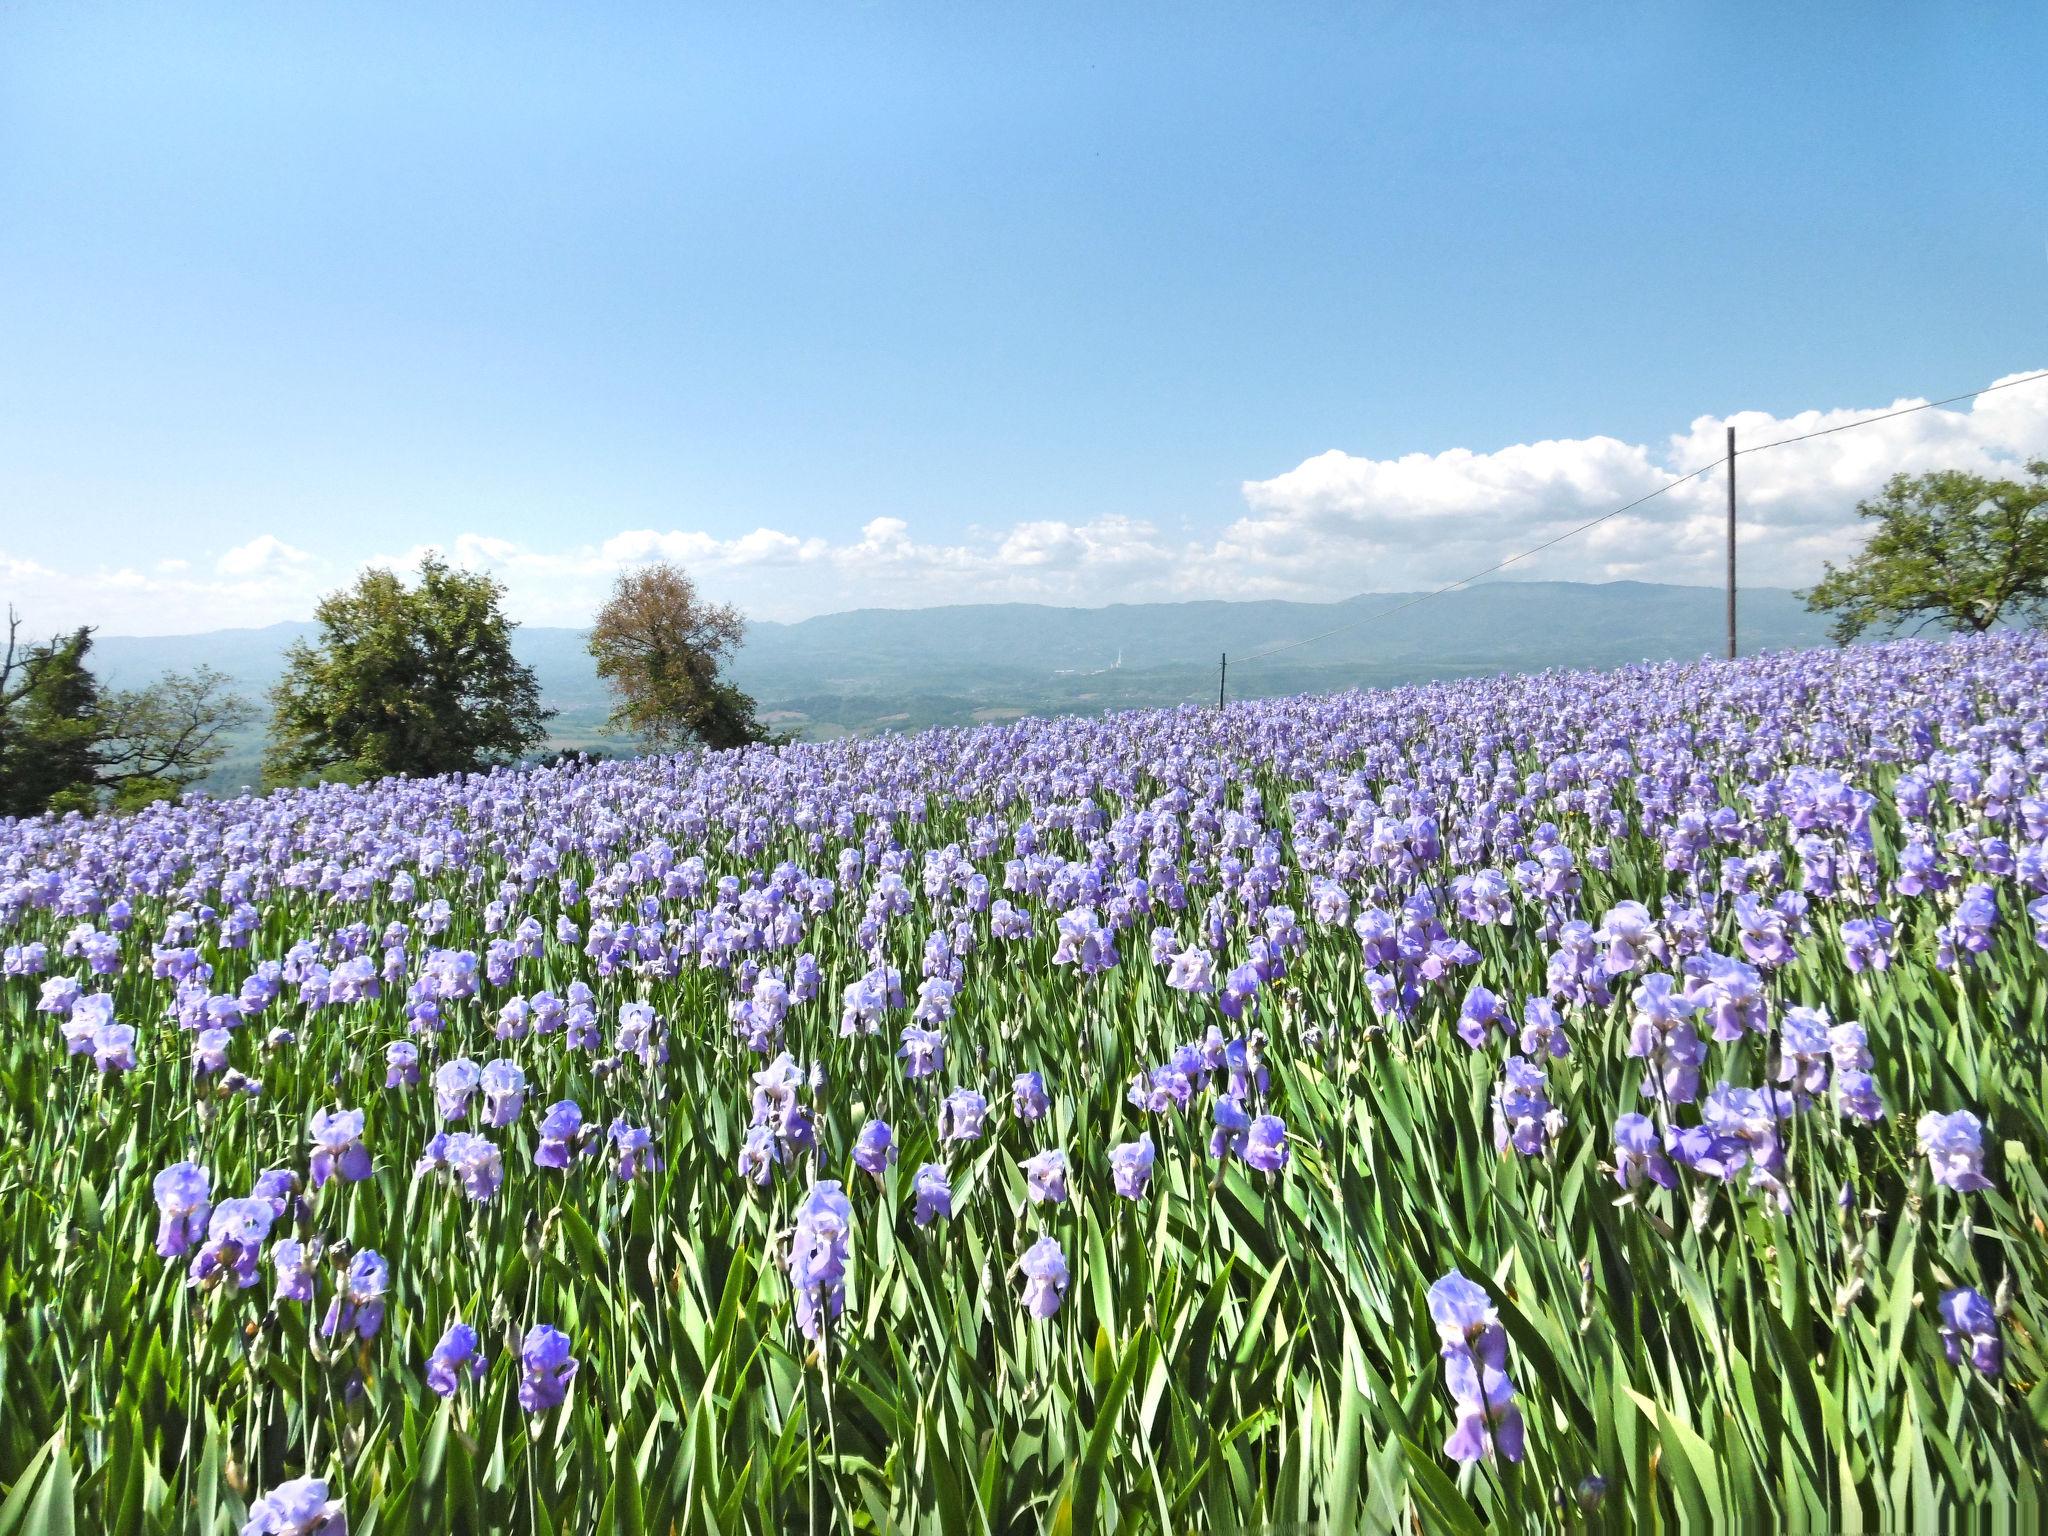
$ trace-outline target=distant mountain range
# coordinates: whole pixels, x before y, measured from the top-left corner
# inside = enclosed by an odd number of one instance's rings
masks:
[[[909,610],[863,609],[787,623],[752,622],[732,673],[777,726],[811,737],[1215,699],[1219,654],[1230,653],[1229,694],[1240,698],[1562,666],[1593,667],[1721,653],[1724,597],[1720,589],[1623,582],[1531,582],[1486,583],[1404,606],[1420,594],[1376,593],[1327,604],[1276,601],[1152,603],[1076,609],[1030,604],[979,604]],[[212,665],[258,696],[280,678],[285,649],[316,626],[295,623],[168,637],[96,636],[95,666],[109,682],[132,686],[167,671]],[[515,648],[538,675],[561,744],[622,748],[597,732],[608,706],[578,629],[520,627]],[[1744,652],[1826,643],[1826,624],[1787,589],[1751,588],[1741,594],[1740,639]],[[253,736],[248,759],[224,765],[215,787],[242,783],[253,773]],[[1252,653],[1313,636],[1322,637],[1259,662]]]

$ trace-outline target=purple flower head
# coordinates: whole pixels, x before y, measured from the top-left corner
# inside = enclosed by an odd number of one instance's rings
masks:
[[[756,1125],[748,1131],[736,1161],[736,1168],[741,1177],[758,1186],[766,1186],[771,1180],[774,1166],[782,1161],[781,1144],[771,1129],[764,1125]]]
[[[1972,1366],[1984,1376],[1997,1376],[2002,1372],[2003,1348],[1998,1321],[1991,1304],[1976,1289],[1958,1288],[1943,1293],[1937,1306],[1941,1321],[1940,1334],[1947,1359],[1953,1365],[1960,1365],[1966,1352]]]
[[[979,1139],[983,1132],[988,1112],[987,1100],[980,1093],[963,1088],[954,1090],[941,1104],[939,1118],[939,1137],[942,1142],[969,1142]]]
[[[1483,1357],[1490,1352],[1481,1342],[1496,1334],[1500,1328],[1497,1310],[1484,1289],[1455,1269],[1431,1286],[1426,1297],[1429,1314],[1444,1345],[1461,1349],[1477,1349]],[[1499,1333],[1502,1351],[1505,1346],[1505,1334]]]
[[[1214,957],[1208,949],[1197,946],[1177,950],[1170,956],[1166,981],[1169,988],[1192,995],[1205,995],[1215,991],[1214,970]]]
[[[1849,919],[1841,924],[1841,942],[1844,961],[1853,974],[1868,971],[1885,972],[1891,963],[1890,941],[1895,925],[1881,917]]]
[[[1551,1140],[1564,1121],[1547,1096],[1547,1080],[1542,1067],[1519,1056],[1511,1056],[1504,1062],[1502,1083],[1495,1089],[1493,1100],[1496,1150],[1504,1151],[1511,1146],[1522,1156],[1539,1156],[1548,1151]]]
[[[1266,1173],[1277,1173],[1288,1161],[1287,1129],[1280,1117],[1270,1114],[1261,1114],[1252,1120],[1247,1132],[1243,1155],[1244,1161],[1252,1167]]]
[[[385,1299],[390,1287],[389,1264],[373,1250],[363,1249],[354,1254],[350,1261],[340,1290],[333,1300],[320,1328],[323,1338],[346,1338],[352,1334],[365,1340],[373,1339],[380,1330],[385,1310]]]
[[[192,1058],[195,1074],[202,1077],[226,1070],[232,1039],[232,1033],[225,1027],[209,1027],[198,1032],[194,1039]]]
[[[1137,1200],[1144,1197],[1155,1161],[1155,1147],[1148,1131],[1134,1141],[1113,1146],[1108,1153],[1115,1193],[1124,1199]]]
[[[307,1477],[286,1481],[263,1494],[250,1506],[249,1518],[241,1528],[240,1536],[347,1536],[347,1522],[342,1500],[328,1498],[328,1486],[323,1480]]]
[[[1971,1192],[1995,1187],[1983,1171],[1982,1125],[1977,1116],[1966,1110],[1944,1115],[1933,1112],[1923,1114],[1917,1125],[1918,1149],[1927,1156],[1936,1186],[1962,1192]]]
[[[896,1162],[898,1154],[891,1126],[879,1119],[871,1119],[865,1123],[855,1139],[853,1161],[858,1168],[880,1180],[888,1167]]]
[[[485,1101],[484,1122],[490,1127],[503,1127],[515,1123],[522,1115],[527,1087],[524,1073],[516,1063],[500,1057],[486,1064],[481,1073],[480,1085]]]
[[[1051,1109],[1042,1074],[1033,1071],[1019,1074],[1013,1082],[1013,1112],[1018,1119],[1026,1123],[1033,1123],[1043,1118]]]
[[[1710,954],[1705,957],[1704,978],[1693,988],[1693,995],[1704,1012],[1715,1041],[1727,1043],[1742,1038],[1745,1033],[1762,1033],[1768,1028],[1768,1015],[1761,977],[1752,966],[1724,955]]]
[[[420,1080],[420,1048],[410,1040],[392,1040],[385,1048],[385,1087],[414,1087]]]
[[[914,1194],[915,1198],[914,1221],[921,1228],[935,1219],[952,1217],[951,1190],[947,1171],[941,1164],[927,1163],[919,1166],[914,1181]]]
[[[482,1070],[474,1061],[458,1057],[444,1063],[434,1072],[433,1083],[437,1110],[443,1121],[460,1121],[468,1115],[470,1100],[482,1084]]]
[[[632,1126],[621,1116],[611,1123],[608,1134],[617,1156],[616,1175],[622,1181],[630,1181],[643,1172],[658,1172],[664,1165],[659,1152],[654,1149],[654,1138],[650,1129]]]
[[[798,1210],[790,1241],[788,1268],[799,1330],[815,1344],[822,1339],[825,1329],[840,1316],[844,1307],[852,1218],[851,1208],[838,1181],[823,1180],[814,1184]]]
[[[210,1176],[204,1168],[191,1162],[181,1162],[159,1171],[153,1182],[153,1193],[161,1215],[155,1249],[164,1258],[180,1257],[205,1237],[210,1209]]]
[[[1608,911],[1600,927],[1591,937],[1607,947],[1602,963],[1608,975],[1618,975],[1634,971],[1650,960],[1662,961],[1662,941],[1655,922],[1648,910],[1642,903],[1630,900],[1620,902]]]
[[[205,1285],[230,1276],[239,1289],[248,1289],[258,1283],[257,1262],[277,1213],[271,1199],[247,1197],[223,1201],[213,1207],[208,1223],[207,1241],[195,1254],[187,1271],[191,1283]]]
[[[518,1399],[522,1408],[529,1413],[545,1411],[560,1405],[579,1368],[569,1338],[551,1325],[539,1324],[525,1331],[520,1346],[520,1377]]]
[[[486,1362],[481,1355],[479,1338],[474,1328],[458,1321],[448,1327],[426,1361],[425,1372],[428,1387],[442,1398],[452,1397],[465,1381],[480,1379],[486,1371]]]
[[[1476,1462],[1496,1454],[1511,1462],[1521,1461],[1525,1451],[1525,1423],[1514,1396],[1514,1386],[1504,1369],[1478,1361],[1464,1352],[1446,1351],[1446,1380],[1458,1412],[1455,1425],[1445,1444],[1445,1454],[1462,1463]]]
[[[1043,1235],[1020,1257],[1019,1268],[1025,1279],[1022,1298],[1023,1306],[1033,1317],[1043,1320],[1051,1318],[1060,1309],[1070,1278],[1064,1253],[1058,1242],[1049,1235]]]
[[[1614,1129],[1616,1180],[1626,1189],[1635,1189],[1646,1179],[1668,1189],[1677,1187],[1677,1176],[1665,1153],[1655,1125],[1641,1113],[1626,1113],[1617,1118]]]
[[[295,1302],[309,1305],[314,1299],[315,1269],[322,1252],[322,1244],[317,1238],[309,1244],[296,1239],[285,1238],[272,1243],[270,1253],[275,1279],[275,1303]]]
[[[137,1033],[134,1027],[117,1023],[100,1025],[92,1032],[91,1043],[95,1068],[102,1073],[128,1071],[135,1070],[137,1063],[134,1048]]]
[[[914,1024],[904,1027],[901,1036],[901,1047],[897,1054],[904,1062],[906,1077],[915,1080],[934,1075],[943,1069],[945,1057],[945,1037],[936,1030],[923,1029]]]
[[[1834,1055],[1830,1022],[1823,1011],[1805,1007],[1787,1008],[1780,1021],[1777,1078],[1778,1083],[1794,1085],[1797,1092],[1806,1095],[1817,1095],[1827,1092]]]
[[[1209,1145],[1209,1157],[1220,1159],[1243,1155],[1251,1125],[1251,1119],[1235,1096],[1225,1094],[1218,1097],[1213,1107],[1213,1128]]]
[[[1524,1006],[1524,1024],[1519,1038],[1523,1055],[1539,1059],[1545,1057],[1562,1058],[1569,1054],[1569,1045],[1563,1020],[1554,1004],[1548,998],[1528,997]]]
[[[580,1106],[574,1100],[562,1100],[551,1105],[543,1114],[538,1125],[539,1139],[532,1158],[536,1166],[553,1170],[565,1170],[583,1149],[583,1116]]]
[[[1505,1035],[1512,1027],[1511,1017],[1496,995],[1484,986],[1473,984],[1466,993],[1457,1024],[1457,1032],[1467,1045],[1476,1050],[1486,1045],[1491,1030],[1497,1028]]]
[[[312,1118],[310,1135],[313,1147],[309,1170],[311,1186],[317,1191],[331,1178],[337,1175],[347,1182],[358,1182],[368,1178],[373,1170],[371,1156],[363,1140],[365,1111],[355,1109],[335,1111],[317,1110]]]
[[[1068,1198],[1068,1164],[1064,1150],[1048,1149],[1024,1160],[1020,1165],[1025,1175],[1028,1198],[1035,1203],[1061,1203]]]

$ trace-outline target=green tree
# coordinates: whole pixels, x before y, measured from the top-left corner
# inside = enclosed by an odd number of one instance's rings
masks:
[[[1832,636],[1844,644],[1871,628],[1892,629],[1917,620],[1916,628],[1938,622],[1955,631],[1982,632],[2003,619],[2022,618],[2037,624],[2048,610],[2048,460],[2027,465],[2028,480],[1995,480],[1954,470],[1893,478],[1880,496],[1859,503],[1858,514],[1879,524],[1864,548],[1846,568],[1827,564],[1822,580],[1805,595],[1809,610],[1835,613]]]
[[[616,702],[606,729],[636,734],[657,751],[694,739],[716,749],[779,741],[756,720],[754,700],[720,675],[720,669],[738,647],[745,623],[735,607],[703,602],[687,572],[665,561],[621,573],[594,623],[587,646]]]
[[[6,650],[0,657],[0,815],[34,815],[46,810],[130,809],[153,800],[173,797],[219,761],[226,751],[225,737],[253,718],[249,703],[229,692],[227,677],[206,667],[193,674],[168,674],[144,689],[105,691],[86,665],[93,630],[85,626],[41,644],[19,644],[20,619],[10,609]]]
[[[98,782],[96,751],[100,737],[98,684],[84,663],[91,646],[91,629],[84,627],[42,643],[19,643],[20,618],[10,609],[5,655],[0,660],[0,815],[31,816],[51,807],[87,809],[92,805]]]
[[[98,784],[111,791],[114,807],[125,811],[156,800],[172,798],[226,756],[229,736],[255,718],[253,705],[230,691],[230,678],[204,665],[191,674],[167,674],[147,688],[104,693],[99,712],[100,736],[95,755]]]
[[[266,768],[274,779],[288,781],[338,770],[349,776],[430,775],[480,769],[519,757],[544,740],[551,711],[541,708],[537,677],[512,652],[513,623],[502,612],[503,586],[487,575],[454,570],[431,552],[423,558],[412,587],[390,570],[366,570],[353,588],[326,596],[316,611],[318,644],[296,641],[287,654],[287,673],[272,692],[273,718]]]

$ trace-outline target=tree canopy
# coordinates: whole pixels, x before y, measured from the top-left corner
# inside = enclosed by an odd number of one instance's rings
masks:
[[[487,575],[456,570],[429,552],[410,587],[391,570],[366,570],[352,588],[326,596],[316,609],[317,643],[295,642],[287,653],[287,673],[272,692],[273,717],[266,766],[275,779],[289,780],[339,769],[360,777],[477,771],[516,758],[543,742],[552,711],[541,708],[537,678],[512,652],[513,623],[502,611],[503,586]]]
[[[109,803],[124,809],[176,794],[222,759],[226,736],[252,719],[251,705],[228,690],[226,677],[206,667],[190,674],[168,674],[147,688],[106,691],[87,666],[93,631],[83,626],[44,642],[21,643],[19,617],[10,610],[5,650],[0,655],[0,815],[32,816],[48,809],[92,810]]]
[[[596,619],[587,646],[616,702],[606,729],[635,734],[657,751],[695,740],[717,749],[778,740],[757,721],[754,701],[719,673],[743,637],[744,620],[735,607],[704,602],[686,571],[664,561],[621,573]]]
[[[2048,460],[2029,463],[2027,481],[1988,478],[1956,470],[1892,478],[1882,494],[1859,504],[1858,514],[1878,524],[1862,551],[1845,568],[1827,564],[1824,577],[1806,596],[1809,610],[1835,613],[1832,635],[1843,644],[1868,630],[1938,623],[1956,631],[1981,632],[2006,619],[2038,622],[2048,610]]]

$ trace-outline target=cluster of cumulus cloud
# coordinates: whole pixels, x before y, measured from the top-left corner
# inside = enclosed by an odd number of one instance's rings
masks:
[[[951,542],[920,539],[902,518],[876,517],[845,541],[765,528],[727,538],[699,530],[623,530],[597,542],[550,548],[454,529],[434,543],[452,561],[504,580],[515,616],[532,623],[582,624],[622,565],[667,557],[687,566],[708,592],[758,617],[789,618],[855,607],[1017,600],[1083,605],[1117,601],[1268,597],[1314,600],[1440,586],[1555,537],[1721,457],[1731,421],[1745,447],[1846,425],[1922,403],[1907,399],[1880,406],[1700,418],[1654,447],[1600,436],[1375,459],[1332,448],[1270,478],[1244,481],[1241,513],[1221,529],[1175,535],[1136,517],[1029,521]],[[2048,382],[1996,390],[1960,407],[1927,409],[1759,453],[1740,464],[1740,534],[1746,566],[1764,584],[1801,586],[1860,545],[1855,507],[1894,473],[1953,467],[2007,475],[2048,452]],[[226,612],[245,625],[308,615],[317,595],[350,579],[353,571],[266,533],[203,563],[59,571],[0,552],[0,579],[22,605],[78,610],[112,632],[164,633],[219,627]],[[1720,580],[1726,494],[1717,470],[1511,568],[1513,577],[1713,583]],[[379,554],[371,563],[410,567],[420,549]]]

